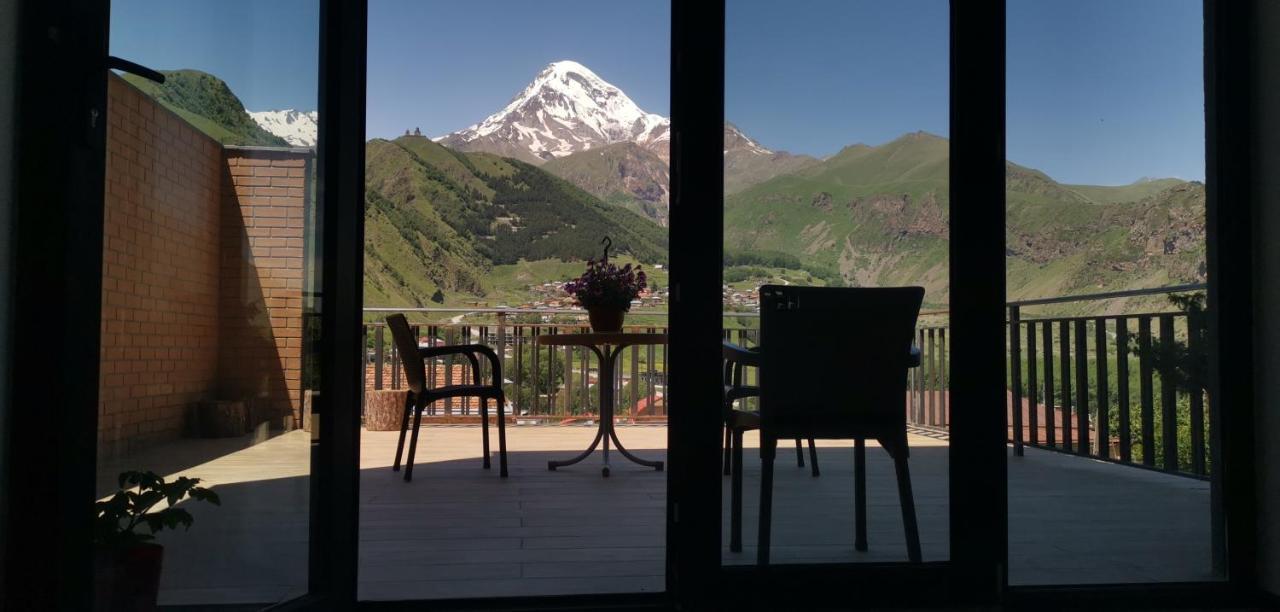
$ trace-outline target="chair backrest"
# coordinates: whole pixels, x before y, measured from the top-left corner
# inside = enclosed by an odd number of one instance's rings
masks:
[[[423,393],[426,383],[426,373],[424,361],[419,355],[418,342],[404,315],[398,313],[386,317],[387,324],[391,331],[404,370],[407,386],[415,395]]]
[[[905,437],[905,411],[908,359],[924,292],[922,287],[880,288],[829,288],[767,285],[761,288],[760,379],[762,432],[775,438],[802,436],[841,438],[856,437],[879,437],[879,433],[900,428]]]

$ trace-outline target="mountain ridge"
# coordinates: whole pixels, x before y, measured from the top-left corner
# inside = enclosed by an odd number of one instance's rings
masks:
[[[290,145],[297,147],[314,147],[317,141],[318,129],[318,111],[300,111],[292,109],[281,109],[265,111],[249,111],[249,116],[263,129],[284,140]]]
[[[286,141],[259,126],[245,109],[243,104],[222,79],[205,72],[193,69],[161,70],[166,82],[160,84],[136,75],[126,73],[121,75],[126,81],[185,119],[195,127],[225,145],[276,146],[289,146]]]

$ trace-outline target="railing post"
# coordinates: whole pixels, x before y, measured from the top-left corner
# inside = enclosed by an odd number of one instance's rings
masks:
[[[925,375],[924,377],[925,358],[924,351],[928,348],[924,343],[924,328],[920,328],[919,333],[919,338],[915,345],[920,347],[920,364],[915,370],[915,378],[916,400],[919,402],[920,420],[915,422],[924,425],[929,425],[929,412],[928,399],[925,395],[924,390]]]
[[[647,386],[646,393],[648,405],[653,407],[655,416],[658,414],[656,406],[655,365],[655,345],[649,343],[646,347],[646,378]],[[649,328],[645,331],[649,333],[655,333],[655,328]],[[664,415],[665,413],[665,401],[664,403]]]
[[[399,354],[398,348],[393,339],[393,342],[391,346],[391,351],[389,361],[391,380],[391,389],[399,389],[400,385],[400,370],[398,358]]]
[[[1154,431],[1154,416],[1153,365],[1150,358],[1150,353],[1152,349],[1151,320],[1149,316],[1140,316],[1138,320],[1139,344],[1140,390],[1140,410],[1142,457],[1142,464],[1150,466],[1155,466]]]
[[[1074,452],[1072,421],[1071,356],[1070,335],[1070,322],[1064,319],[1059,322],[1060,362],[1060,380],[1062,400],[1062,434],[1061,439],[1066,452]]]
[[[453,384],[453,378],[454,360],[452,355],[443,358],[444,366],[444,386],[450,386]],[[456,345],[456,328],[451,325],[445,330],[445,345]],[[454,397],[445,398],[444,405],[444,414],[449,415],[453,413],[454,405]]]
[[[1160,373],[1161,378],[1162,452],[1163,469],[1170,472],[1179,471],[1178,455],[1176,395],[1177,391],[1175,366],[1164,358]],[[1174,316],[1165,314],[1159,317],[1160,344],[1166,348],[1174,340]]]
[[[384,326],[378,325],[375,329],[375,365],[374,372],[375,376],[374,385],[374,390],[382,390],[384,386],[383,381],[384,355]]]
[[[1053,352],[1053,326],[1051,321],[1045,320],[1042,325],[1044,356],[1044,382],[1046,446],[1052,448],[1057,446],[1057,418],[1055,390]]]
[[[1088,336],[1086,319],[1080,318],[1075,321],[1075,343],[1076,347],[1075,364],[1076,386],[1076,438],[1078,453],[1086,456],[1090,454],[1089,417],[1088,359],[1087,344]]]
[[[1027,331],[1026,335],[1027,347],[1027,398],[1029,407],[1028,414],[1028,441],[1033,447],[1040,443],[1039,433],[1039,421],[1038,417],[1039,409],[1037,371],[1037,337],[1035,331],[1035,324],[1033,320],[1027,322]]]
[[[1110,415],[1108,369],[1109,352],[1107,348],[1106,321],[1105,317],[1100,317],[1095,320],[1095,345],[1097,396],[1097,417],[1095,425],[1096,435],[1096,445],[1098,456],[1104,459],[1110,459]]]
[[[630,382],[631,388],[629,396],[632,416],[634,423],[638,415],[637,405],[639,400],[639,346],[634,344],[631,348],[631,357]],[[651,410],[654,407],[650,405]]]
[[[1194,312],[1187,314],[1188,345],[1189,355],[1192,361],[1194,370],[1193,378],[1190,382],[1190,420],[1192,472],[1197,475],[1206,475],[1205,426],[1203,376],[1207,373],[1199,367],[1204,363],[1203,356],[1201,316]]]
[[[524,408],[524,402],[522,398],[522,391],[524,386],[523,373],[523,364],[524,360],[522,342],[523,326],[517,324],[512,331],[513,359],[514,366],[512,372],[514,403],[514,412],[519,416]]]
[[[950,425],[949,412],[949,393],[947,382],[949,355],[947,348],[947,340],[946,327],[939,327],[939,342],[938,346],[939,352],[939,382],[941,401],[942,426],[948,429]]]
[[[1023,411],[1022,400],[1021,351],[1020,308],[1016,305],[1009,305],[1008,310],[1008,336],[1010,352],[1010,370],[1012,437],[1015,456],[1024,456],[1024,449],[1022,415]]]
[[[574,400],[573,391],[573,375],[575,364],[573,349],[569,344],[564,347],[564,354],[565,364],[564,368],[565,386],[563,394],[564,396],[564,414],[568,415],[573,413],[572,405]]]
[[[369,385],[368,376],[368,335],[369,327],[367,323],[362,323],[361,358],[362,369],[361,404],[361,413],[363,417],[365,407],[367,400],[367,395],[366,391]]]
[[[935,338],[935,329],[931,327],[928,330],[928,343],[927,360],[928,366],[929,404],[930,410],[929,425],[936,426],[940,421],[938,402],[936,368],[935,359],[936,355]]]
[[[1123,462],[1131,462],[1131,448],[1132,444],[1131,429],[1129,374],[1129,338],[1127,318],[1121,317],[1116,318],[1117,366],[1117,407],[1119,460]]]

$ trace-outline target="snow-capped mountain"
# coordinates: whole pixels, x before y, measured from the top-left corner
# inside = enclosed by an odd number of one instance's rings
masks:
[[[732,153],[747,153],[757,155],[769,156],[774,155],[774,151],[762,146],[744,133],[732,123],[726,122],[724,129],[724,152],[726,155]]]
[[[641,109],[619,88],[609,83],[578,62],[566,60],[550,64],[503,109],[480,122],[465,129],[437,138],[444,146],[467,151],[485,151],[537,163],[618,142],[634,142],[667,160],[670,135],[670,119]]]
[[[272,134],[284,139],[291,145],[301,147],[314,147],[317,141],[318,125],[317,127],[318,111],[299,111],[291,109],[267,111],[248,112],[252,119],[261,127]]]

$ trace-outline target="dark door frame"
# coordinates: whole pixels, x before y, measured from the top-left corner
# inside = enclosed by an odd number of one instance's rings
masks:
[[[12,281],[3,298],[12,300],[9,342],[12,386],[0,409],[8,410],[5,491],[0,492],[0,503],[5,504],[3,583],[0,606],[9,610],[82,610],[90,608],[92,511],[94,498],[102,254],[108,0],[68,0],[64,2],[19,2],[14,167],[15,192],[11,231]]]
[[[951,175],[967,177],[950,183],[950,202],[967,202],[962,214],[951,214],[950,240],[953,349],[961,357],[953,360],[951,465],[951,561],[921,564],[837,564],[759,567],[722,567],[715,595],[742,604],[768,603],[783,606],[847,598],[851,584],[857,584],[859,605],[918,605],[948,603],[990,604],[999,601],[1006,583],[1005,428],[1003,412],[983,409],[1004,402],[1004,277],[989,272],[1004,267],[1004,7],[952,1],[950,8]],[[721,207],[702,206],[678,216],[673,202],[672,243],[673,271],[689,266],[681,280],[689,286],[716,288],[698,298],[712,302],[704,306],[672,303],[672,345],[681,340],[690,363],[719,364],[719,338],[677,338],[677,310],[699,310],[698,324],[719,326],[719,311],[723,222]],[[696,502],[699,522],[710,521],[713,528],[697,538],[699,554],[712,546],[720,550],[719,516],[703,516],[720,508],[719,457],[700,456],[684,512]],[[701,164],[693,177],[682,177],[684,170],[673,167],[673,195],[681,181],[696,181],[698,195],[706,201],[723,202],[721,135],[708,133],[682,144],[696,148],[689,156]],[[696,115],[700,121],[723,121],[723,72],[703,75],[689,90],[680,90],[681,78],[673,76],[673,120],[682,103],[705,107]],[[673,411],[672,443],[687,440],[701,448],[718,448],[718,429],[677,431]],[[723,49],[723,3],[715,3],[719,15],[706,15],[698,29],[706,38],[702,51],[716,43]],[[699,374],[696,399],[703,405],[721,393],[715,373]],[[684,241],[698,241],[697,264],[673,265],[686,250],[695,250]],[[693,220],[687,238],[677,225],[687,217]],[[694,100],[678,100],[685,91],[697,91]],[[678,581],[676,596],[690,599]],[[673,59],[680,44],[673,36]],[[673,161],[681,146],[673,144]],[[789,584],[784,594],[777,584]],[[719,552],[711,560],[719,565]]]
[[[722,227],[722,210],[698,203],[722,201],[720,124],[723,120],[723,1],[672,0],[673,264],[672,342],[684,357],[672,356],[671,392],[691,409],[672,416],[668,514],[668,597],[606,596],[448,602],[367,603],[361,608],[536,607],[696,604],[735,593],[759,605],[774,597],[793,606],[847,594],[852,583],[859,586],[859,603],[995,602],[1007,594],[1011,603],[1116,602],[1184,604],[1256,597],[1252,415],[1251,248],[1247,240],[1220,240],[1217,236],[1246,236],[1250,216],[1248,139],[1250,129],[1248,7],[1228,0],[1206,0],[1206,81],[1210,300],[1218,402],[1233,405],[1221,424],[1228,583],[1006,590],[1004,418],[962,408],[991,400],[997,370],[973,368],[967,385],[955,376],[952,462],[973,471],[952,499],[952,561],[939,564],[720,568],[719,462],[715,407],[693,408],[718,399],[719,323],[720,240],[694,228]],[[90,117],[104,117],[109,0],[20,1],[13,257],[11,345],[13,385],[3,407],[7,412],[4,476],[2,584],[24,586],[4,589],[5,609],[87,609],[92,575],[89,520],[94,486],[105,124]],[[346,609],[356,602],[358,490],[358,334],[360,299],[366,1],[322,0],[321,99],[324,196],[325,355],[319,442],[314,446],[311,595],[281,607]],[[967,178],[952,184],[952,201],[1003,202],[1003,13],[978,3],[952,2],[952,175]],[[1003,279],[982,277],[979,271],[1003,265],[1003,207],[989,204],[952,217],[952,287],[956,346],[975,358],[1004,360],[993,345],[1003,332]],[[795,588],[809,587],[804,601],[794,597]]]

